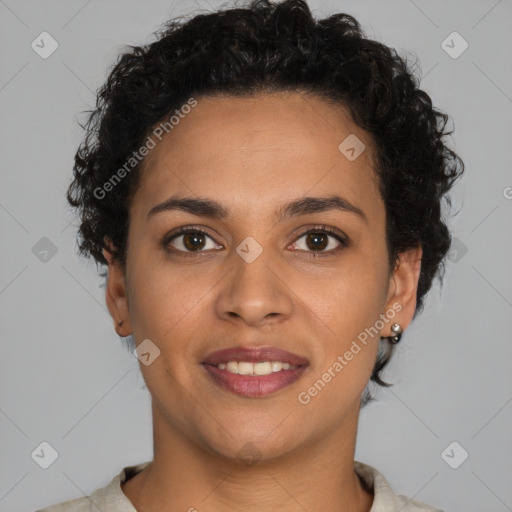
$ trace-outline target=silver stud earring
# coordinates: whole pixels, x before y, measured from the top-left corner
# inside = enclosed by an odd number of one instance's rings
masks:
[[[392,336],[388,337],[388,341],[393,344],[397,344],[400,340],[403,332],[403,329],[400,324],[396,323],[395,323],[391,326],[391,330],[393,334]]]

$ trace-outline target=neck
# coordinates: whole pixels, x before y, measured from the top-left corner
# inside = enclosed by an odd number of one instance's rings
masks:
[[[311,510],[365,512],[370,510],[374,495],[364,487],[353,468],[357,423],[357,417],[349,425],[319,439],[313,439],[296,447],[291,451],[278,457],[273,456],[269,453],[262,453],[249,441],[236,457],[227,457],[199,445],[178,429],[170,429],[168,425],[153,405],[154,447],[154,460],[146,469],[121,486],[123,491],[138,511],[157,510],[161,512],[170,512],[175,510],[220,512],[227,510],[250,512],[277,509],[284,512]]]

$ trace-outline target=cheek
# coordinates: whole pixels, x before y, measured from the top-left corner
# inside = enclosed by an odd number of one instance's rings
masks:
[[[304,292],[304,296],[315,299],[310,304],[340,340],[349,340],[355,337],[363,330],[375,324],[385,304],[387,288],[383,266],[379,267],[369,259],[353,257],[351,262],[347,261],[347,265],[340,267],[335,274],[324,280],[323,286],[319,288],[317,282],[314,289]]]
[[[380,316],[384,311],[386,292],[385,270],[360,258],[358,263],[345,267],[345,271],[340,273],[339,277],[330,279],[324,287],[316,292],[315,301],[307,304],[315,314],[311,317],[321,331],[317,353],[319,366],[315,369],[315,376],[320,377],[327,372],[331,373],[324,378],[333,382],[330,388],[348,387],[362,391],[366,385],[375,363],[380,339],[381,324]],[[302,295],[311,297],[314,293],[304,290]],[[336,378],[331,377],[335,374]]]
[[[134,249],[130,255],[129,266],[129,300],[130,314],[135,337],[137,339],[137,334],[143,338],[152,336],[162,339],[169,338],[171,331],[182,328],[187,322],[187,318],[193,316],[195,310],[202,307],[201,297],[209,290],[215,286],[215,279],[208,280],[209,272],[200,273],[194,269],[194,265],[180,265],[167,259],[164,250],[152,247],[155,244],[141,235],[136,245],[138,249]]]
[[[309,377],[305,380],[302,395],[298,397],[301,404],[310,401],[318,415],[328,415],[332,421],[337,421],[349,403],[357,404],[369,380],[376,361],[380,337],[379,329],[375,329],[375,325],[382,311],[378,290],[378,280],[363,279],[359,282],[360,286],[354,287],[350,279],[331,285],[327,293],[323,294],[321,302],[316,305],[315,315],[311,317],[323,334],[318,337],[315,358],[316,362]],[[337,408],[332,408],[333,404],[339,404]]]

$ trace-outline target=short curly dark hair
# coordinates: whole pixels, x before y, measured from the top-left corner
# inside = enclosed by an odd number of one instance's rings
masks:
[[[322,20],[315,20],[305,0],[286,0],[276,4],[268,0],[252,0],[247,7],[227,9],[169,20],[157,34],[156,40],[143,46],[130,46],[128,51],[120,56],[97,94],[96,106],[83,126],[86,135],[75,156],[74,177],[67,194],[69,203],[80,212],[79,253],[93,257],[98,264],[107,264],[102,252],[107,238],[115,245],[114,259],[125,266],[130,203],[139,183],[143,160],[135,164],[128,175],[105,191],[105,184],[122,168],[153,130],[192,97],[219,96],[246,96],[273,91],[299,91],[314,94],[328,101],[348,108],[355,122],[372,136],[376,154],[376,175],[386,211],[386,236],[390,269],[394,267],[399,253],[421,244],[423,251],[415,315],[423,309],[423,300],[437,274],[442,284],[446,256],[451,242],[449,231],[442,219],[441,201],[444,197],[451,207],[450,197],[445,195],[464,170],[464,164],[458,155],[444,144],[444,138],[453,133],[445,128],[449,117],[434,108],[428,94],[419,88],[419,82],[407,62],[393,49],[366,37],[357,20],[348,14],[339,13]],[[381,339],[381,345],[371,380],[387,386],[379,375],[390,359],[393,347]]]

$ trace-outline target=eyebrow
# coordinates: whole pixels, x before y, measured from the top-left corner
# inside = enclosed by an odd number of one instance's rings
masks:
[[[326,197],[314,197],[308,196],[299,198],[283,205],[277,210],[276,215],[279,223],[289,218],[298,216],[327,211],[336,210],[354,214],[360,217],[364,222],[368,223],[368,219],[363,210],[354,205],[344,198],[337,195],[333,195]],[[148,219],[159,213],[169,211],[183,211],[197,216],[206,217],[214,219],[223,219],[230,216],[230,211],[214,199],[204,198],[180,197],[174,196],[153,207],[149,212],[147,217]]]

